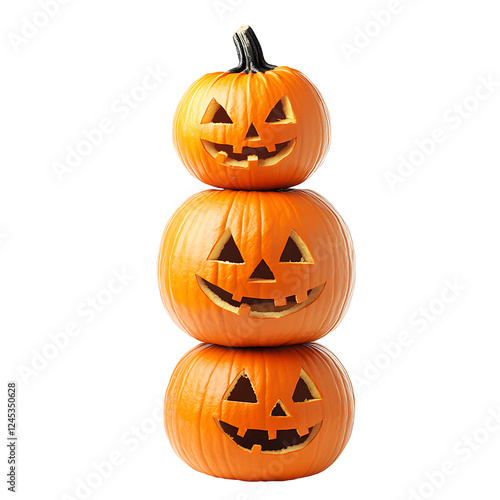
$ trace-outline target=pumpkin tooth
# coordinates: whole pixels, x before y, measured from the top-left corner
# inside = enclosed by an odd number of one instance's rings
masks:
[[[241,293],[237,292],[232,295],[232,300],[237,301],[235,302],[240,302],[242,301],[242,297]]]
[[[238,315],[244,317],[248,317],[251,310],[251,308],[249,304],[244,303],[242,304],[241,304],[238,311]]]
[[[305,290],[295,295],[295,298],[298,305],[306,300],[307,300],[308,296],[307,290]]]
[[[217,162],[222,163],[224,163],[226,160],[228,156],[228,153],[224,151],[219,151],[216,156],[215,158]]]
[[[276,429],[266,431],[268,432],[268,438],[269,440],[273,440],[276,439],[277,435],[277,433]]]
[[[243,145],[241,144],[237,145],[233,145],[233,153],[240,154],[241,154],[243,149]]]
[[[238,427],[237,435],[240,437],[244,437],[246,433],[247,429],[245,428],[240,427],[239,429]]]
[[[300,304],[309,298],[309,294],[307,289],[305,289],[295,294],[295,299],[297,302],[297,304]]]
[[[275,152],[276,150],[276,146],[275,144],[271,144],[267,146],[268,153],[269,152]]]
[[[262,446],[259,444],[255,444],[252,446],[251,453],[254,454],[260,454],[261,452]]]
[[[256,155],[248,155],[247,159],[249,168],[250,167],[257,167],[258,165],[258,156]]]
[[[300,427],[296,429],[296,430],[300,437],[302,437],[310,432],[308,427],[307,426],[305,427]]]
[[[284,297],[276,298],[274,299],[274,303],[276,307],[285,306],[287,305],[287,301],[286,297],[282,296]]]

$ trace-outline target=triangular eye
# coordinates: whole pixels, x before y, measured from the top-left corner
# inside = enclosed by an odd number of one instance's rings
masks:
[[[230,401],[250,403],[257,403],[257,397],[255,393],[254,389],[246,372],[242,371],[236,378],[226,392],[224,399]]]
[[[233,123],[226,110],[221,106],[217,111],[212,119],[212,123]]]
[[[226,111],[223,106],[219,104],[215,98],[213,98],[206,110],[201,122],[202,124],[213,123],[221,123],[232,124],[233,122]]]
[[[286,244],[284,249],[280,258],[280,262],[297,263],[313,263],[314,260],[309,250],[302,239],[298,235],[294,230],[292,230]]]
[[[266,120],[267,123],[278,122],[284,120],[294,120],[294,115],[291,106],[290,102],[287,96],[283,96],[276,104],[269,114]]]
[[[231,232],[228,227],[224,232],[215,246],[212,250],[208,258],[209,260],[213,260],[223,262],[240,264],[244,262],[243,258],[235,242]]]
[[[307,374],[302,369],[300,375],[300,376],[293,394],[292,399],[295,402],[304,402],[319,399],[321,399],[321,395],[315,385]]]

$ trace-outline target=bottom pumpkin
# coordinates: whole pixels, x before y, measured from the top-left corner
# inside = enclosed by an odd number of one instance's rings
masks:
[[[266,348],[231,348],[206,344],[201,344],[186,354],[176,366],[166,393],[164,411],[166,433],[175,451],[186,463],[196,470],[217,477],[252,481],[293,479],[319,473],[332,464],[343,450],[351,435],[354,413],[354,397],[351,383],[343,366],[331,352],[319,344],[311,344]]]

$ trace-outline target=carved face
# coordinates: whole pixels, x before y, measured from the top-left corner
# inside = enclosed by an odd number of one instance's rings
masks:
[[[236,350],[218,346],[200,346],[186,355],[177,366],[166,394],[165,407],[165,422],[167,433],[177,453],[193,467],[211,475],[247,480],[288,479],[316,473],[329,466],[341,452],[350,436],[354,410],[354,401],[351,384],[340,362],[322,346],[311,344],[291,347]]]
[[[271,192],[224,191],[205,191],[188,200],[171,219],[163,236],[158,268],[160,289],[165,306],[181,327],[199,340],[231,346],[274,345],[298,343],[318,339],[336,325],[346,311],[353,284],[353,252],[348,230],[340,217],[328,203],[318,195],[307,191]]]
[[[194,84],[180,102],[174,121],[174,143],[184,163],[192,174],[204,182],[219,187],[234,189],[273,189],[293,186],[305,180],[320,164],[329,146],[329,121],[327,109],[318,91],[300,72],[283,66],[264,73],[218,73],[207,75]]]
[[[289,100],[286,95],[280,98],[263,121],[262,112],[257,112],[245,135],[232,133],[233,142],[228,144],[219,144],[206,139],[200,139],[206,151],[222,166],[246,169],[266,168],[275,166],[282,161],[292,153],[296,144],[296,119]],[[201,127],[209,131],[208,136],[214,138],[219,136],[216,126],[222,129],[226,138],[232,135],[223,130],[229,125],[235,125],[225,109],[214,97],[208,106],[201,123],[210,127]],[[253,121],[258,123],[260,134],[256,128]],[[211,124],[219,124],[215,126]]]
[[[266,287],[269,291],[267,296],[245,296],[226,290],[197,274],[196,276],[199,286],[210,300],[219,307],[240,316],[247,316],[257,318],[277,319],[294,313],[308,306],[318,298],[324,287],[325,283],[320,283],[309,289],[302,287],[294,294],[287,296],[282,287],[283,283],[278,283],[275,275],[263,257],[252,272],[247,281],[249,290],[251,284],[260,285],[275,285]],[[279,260],[281,274],[294,271],[294,265],[316,265],[315,261],[307,246],[295,230],[291,229],[290,234],[282,251]],[[208,260],[222,264],[231,265],[240,265],[245,263],[234,239],[230,228],[228,226],[210,253]]]
[[[257,406],[240,408],[235,404],[233,412],[241,418],[233,417],[231,423],[218,418],[214,419],[223,433],[242,449],[251,453],[282,454],[299,450],[308,445],[317,435],[322,425],[322,420],[314,421],[313,414],[318,414],[311,405],[305,410],[300,403],[320,402],[323,398],[311,378],[301,368],[293,393],[289,394],[291,387],[280,387],[284,394],[267,408],[269,415],[264,415],[264,429],[248,429],[248,419],[252,417],[253,413],[262,412],[261,407],[256,411],[259,401],[257,391],[263,400],[267,402],[267,390],[256,391],[248,374],[244,369],[239,373],[226,392],[223,399],[223,405],[230,406],[234,403],[241,403]],[[312,419],[304,424],[300,416],[301,412],[307,413]],[[300,420],[300,427],[289,427]],[[288,403],[285,407],[284,400]]]

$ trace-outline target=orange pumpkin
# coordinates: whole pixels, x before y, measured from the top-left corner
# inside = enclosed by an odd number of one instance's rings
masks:
[[[158,266],[160,292],[166,309],[181,328],[200,341],[237,347],[294,344],[319,339],[336,326],[346,312],[353,288],[354,274],[354,256],[352,243],[347,226],[331,205],[319,195],[308,190],[270,191],[251,191],[209,190],[194,195],[181,206],[168,223],[162,238]]]
[[[318,473],[332,464],[343,450],[350,437],[354,418],[354,399],[351,382],[344,368],[335,356],[320,344],[309,344],[288,347],[238,349],[202,344],[185,355],[175,369],[167,390],[165,400],[165,429],[175,452],[192,468],[213,476],[251,481],[293,479]]]
[[[301,72],[285,66],[276,67],[265,62],[259,42],[251,28],[243,27],[238,30],[234,36],[240,60],[239,66],[230,71],[207,74],[191,85],[179,104],[174,118],[173,133],[174,144],[184,164],[193,175],[205,183],[221,188],[253,190],[274,189],[293,186],[303,182],[321,163],[329,147],[330,135],[329,115],[325,104],[318,90]]]

